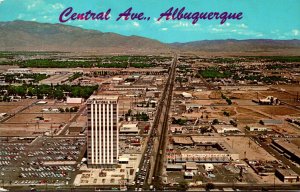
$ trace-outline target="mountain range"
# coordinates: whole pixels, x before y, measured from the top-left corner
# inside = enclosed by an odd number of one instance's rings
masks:
[[[195,52],[257,52],[261,51],[265,52],[292,51],[296,52],[300,50],[300,40],[278,40],[264,39],[242,40],[229,39],[225,40],[206,40],[183,43],[173,43],[169,44],[160,42],[160,41],[138,36],[125,36],[114,33],[105,33],[94,30],[89,30],[77,27],[60,24],[41,23],[29,21],[24,21],[16,20],[18,21],[0,22],[0,50],[3,51],[65,51],[75,52],[80,51],[91,51],[95,52],[100,51],[128,52],[132,51],[143,52],[151,51],[162,52],[178,51]]]

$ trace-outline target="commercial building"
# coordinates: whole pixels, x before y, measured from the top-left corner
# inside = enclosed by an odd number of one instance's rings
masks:
[[[263,125],[276,125],[283,124],[283,121],[282,120],[272,119],[264,119],[259,122]]]
[[[129,134],[136,135],[140,132],[139,131],[138,124],[136,123],[132,124],[123,124],[120,129],[119,133],[123,135]]]
[[[192,94],[186,92],[182,92],[182,94],[181,95],[185,98],[192,98],[193,97]]]
[[[241,132],[238,128],[231,125],[214,125],[212,126],[214,130],[218,133],[223,133],[221,134],[228,133],[241,133]]]
[[[88,167],[111,167],[118,163],[119,149],[119,142],[118,119],[118,96],[112,96],[102,95],[104,96],[97,95],[93,95],[87,100],[88,116],[88,128],[87,141],[88,151],[87,149],[88,157]]]
[[[283,139],[275,139],[272,141],[272,145],[273,144],[278,148],[284,153],[285,153],[285,156],[292,160],[296,162],[300,162],[300,149],[299,151],[300,146],[295,144],[295,143],[299,142],[300,139],[296,138],[294,139],[287,140]],[[295,142],[294,143],[291,141],[295,140]]]
[[[213,171],[214,169],[214,165],[210,163],[205,163],[204,166],[205,170],[208,171]]]
[[[12,69],[8,69],[6,73],[9,74],[32,74],[32,70],[31,69],[23,68],[10,68]]]
[[[247,130],[251,132],[261,132],[270,131],[270,129],[266,127],[246,127]]]
[[[83,102],[83,98],[75,98],[67,97],[66,103],[69,104],[82,104]]]
[[[74,135],[82,133],[85,129],[86,127],[86,123],[84,122],[72,122],[70,125],[68,131],[69,129],[69,134],[73,135],[74,133]]]
[[[173,141],[174,149],[168,153],[167,158],[168,162],[177,163],[195,162],[200,163],[223,163],[235,161],[239,161],[239,154],[230,147],[221,137],[217,138],[197,136],[193,136],[189,137],[173,137]]]
[[[282,182],[287,183],[285,182],[289,183],[292,183],[299,182],[299,175],[292,170],[290,169],[276,169],[275,174]]]

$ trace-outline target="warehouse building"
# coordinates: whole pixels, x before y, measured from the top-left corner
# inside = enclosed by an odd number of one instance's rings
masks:
[[[299,182],[299,175],[292,170],[290,169],[276,169],[275,173],[276,177],[280,179],[282,182],[287,183],[292,183]]]

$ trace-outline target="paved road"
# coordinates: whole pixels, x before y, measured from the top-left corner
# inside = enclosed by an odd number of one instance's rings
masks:
[[[71,125],[71,123],[75,122],[79,116],[83,113],[86,108],[85,104],[83,104],[75,116],[73,117],[72,118],[68,123],[59,134],[60,135],[64,135],[66,134],[68,130],[70,125]]]
[[[170,73],[168,81],[166,87],[167,91],[166,92],[166,97],[163,104],[162,113],[160,117],[160,122],[157,128],[158,128],[158,134],[159,142],[156,155],[155,163],[153,169],[153,179],[154,177],[153,183],[156,189],[161,189],[163,183],[162,182],[162,178],[164,171],[164,158],[167,144],[168,140],[168,126],[169,114],[172,98],[175,79],[177,60],[177,55],[175,55],[172,66],[170,70]]]
[[[161,174],[161,167],[163,167],[163,159],[165,144],[165,139],[167,131],[168,115],[172,97],[172,94],[175,77],[175,72],[177,61],[177,56],[175,55],[172,65],[169,69],[169,75],[161,97],[160,102],[157,108],[157,111],[150,134],[148,142],[146,147],[145,152],[142,157],[138,172],[135,181],[136,183],[134,187],[136,190],[141,188],[145,189],[149,189],[147,181],[151,180],[152,176],[158,180],[160,179],[159,175]]]

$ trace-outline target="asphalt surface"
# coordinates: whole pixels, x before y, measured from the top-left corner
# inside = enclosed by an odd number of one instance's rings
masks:
[[[175,55],[173,61],[172,65],[169,69],[169,76],[166,83],[160,102],[157,108],[157,112],[153,123],[153,127],[151,130],[148,142],[144,154],[143,154],[139,168],[136,173],[135,185],[132,187],[136,190],[149,189],[148,181],[149,177],[154,178],[153,184],[156,184],[156,188],[160,188],[162,169],[163,171],[163,165],[166,140],[168,125],[168,116],[172,98],[173,87],[175,78],[175,72],[177,61],[177,55]]]

